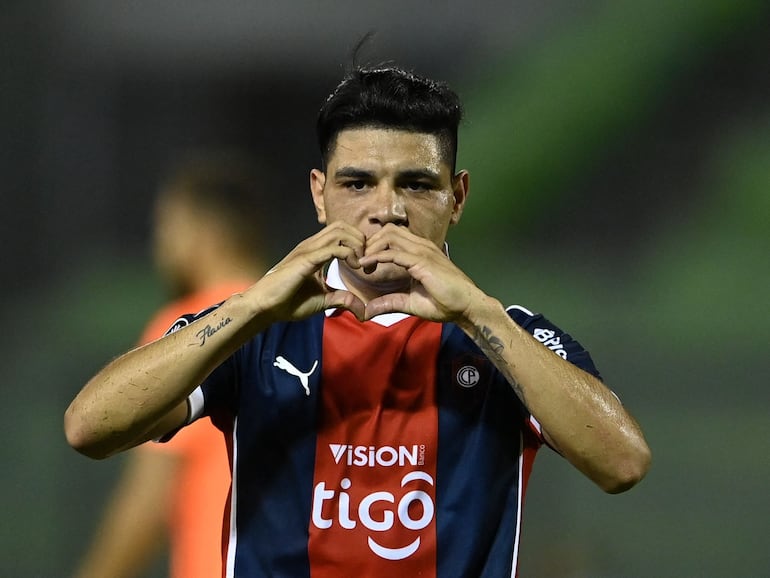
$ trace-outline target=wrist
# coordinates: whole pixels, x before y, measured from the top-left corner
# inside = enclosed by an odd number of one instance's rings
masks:
[[[480,291],[479,296],[471,300],[471,305],[455,323],[467,334],[475,339],[479,334],[483,333],[484,328],[489,328],[499,323],[499,319],[504,315],[507,319],[507,314],[501,302],[494,298]]]

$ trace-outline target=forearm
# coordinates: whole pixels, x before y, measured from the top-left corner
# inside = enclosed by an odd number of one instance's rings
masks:
[[[102,458],[145,441],[157,433],[156,428],[185,402],[186,397],[201,383],[210,372],[267,322],[252,310],[244,296],[236,295],[210,314],[186,327],[159,340],[133,350],[114,360],[93,377],[75,398],[65,413],[65,432],[70,445],[85,455],[96,458]],[[165,428],[169,431],[182,424],[183,416]]]
[[[638,425],[612,392],[596,378],[550,351],[512,320],[499,302],[486,297],[473,309],[472,316],[464,322],[464,329],[474,340],[508,380],[521,400],[541,426],[548,442],[576,467],[606,491],[615,493],[630,488],[643,477],[649,466],[650,452]]]
[[[363,250],[363,234],[349,224],[338,222],[328,226],[302,242],[255,284],[241,294],[234,295],[221,306],[200,320],[162,339],[127,353],[108,365],[87,383],[66,411],[64,423],[68,442],[77,450],[91,457],[102,458],[183,425],[185,399],[210,373],[248,339],[278,320],[289,321],[303,319],[331,307],[343,307],[354,312],[360,320],[364,318],[364,303],[349,291],[328,289],[322,281],[321,267],[332,258],[348,260],[356,267]]]

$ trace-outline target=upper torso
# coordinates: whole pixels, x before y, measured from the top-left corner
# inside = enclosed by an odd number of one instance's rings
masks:
[[[405,316],[390,326],[359,322],[349,313],[320,314],[302,322],[276,324],[244,345],[234,356],[214,372],[203,386],[206,411],[228,437],[234,470],[226,566],[227,576],[416,576],[509,576],[515,573],[522,503],[529,471],[541,441],[537,427],[507,382],[458,327]],[[515,320],[560,355],[596,374],[588,353],[551,323],[522,309],[509,310]]]

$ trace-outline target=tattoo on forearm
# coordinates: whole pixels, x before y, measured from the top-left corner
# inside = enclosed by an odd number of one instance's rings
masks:
[[[511,385],[515,393],[526,407],[527,402],[525,398],[524,393],[519,383],[511,376],[506,371],[506,376],[508,381]]]
[[[233,320],[229,317],[228,317],[220,321],[216,326],[208,324],[202,329],[195,334],[200,340],[200,345],[201,347],[205,344],[208,337],[210,337],[227,325]]]
[[[497,357],[501,356],[504,349],[504,345],[501,339],[494,335],[491,329],[484,325],[478,332],[477,340],[481,340],[482,343],[484,343],[483,348],[491,350]]]
[[[505,348],[503,341],[492,332],[491,328],[484,326],[477,331],[475,340],[490,359],[501,370],[521,401],[526,404],[523,391],[520,385],[510,372],[505,370],[505,362],[503,358],[503,352]]]

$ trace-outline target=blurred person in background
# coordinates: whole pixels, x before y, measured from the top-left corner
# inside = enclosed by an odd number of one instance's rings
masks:
[[[468,171],[456,170],[457,134],[462,111],[458,96],[445,85],[396,68],[357,68],[349,73],[322,106],[316,126],[322,166],[310,172],[310,189],[321,231],[303,240],[251,288],[200,314],[190,314],[167,336],[111,361],[84,386],[64,415],[68,443],[87,456],[101,459],[152,438],[168,438],[201,416],[210,416],[229,438],[233,472],[224,572],[227,577],[288,576],[338,577],[461,576],[496,578],[516,573],[523,499],[536,450],[547,443],[605,492],[624,492],[644,478],[651,455],[638,424],[603,382],[588,352],[571,336],[543,317],[520,306],[507,307],[481,289],[448,258],[445,242],[449,228],[460,221],[469,191]]]
[[[223,515],[230,484],[230,470],[223,434],[206,418],[186,428],[166,444],[146,443],[131,451],[127,464],[106,508],[96,534],[75,574],[75,578],[133,578],[145,572],[162,552],[165,542],[170,546],[170,575],[174,578],[211,578],[221,575],[221,559]],[[264,176],[246,155],[223,151],[190,153],[172,167],[161,184],[154,206],[153,233],[153,256],[155,266],[173,301],[160,310],[147,325],[140,339],[140,345],[160,338],[183,314],[204,309],[253,284],[265,272],[261,220],[265,192]]]

